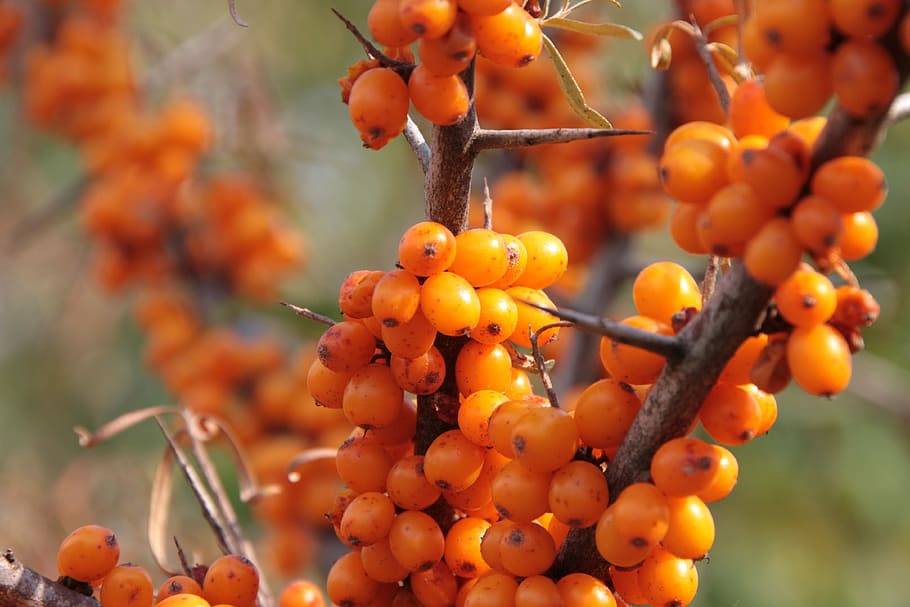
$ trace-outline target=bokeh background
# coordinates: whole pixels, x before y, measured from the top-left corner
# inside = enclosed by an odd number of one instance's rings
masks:
[[[70,146],[23,123],[13,77],[0,93],[0,548],[10,547],[30,566],[53,577],[55,547],[70,529],[93,521],[116,529],[125,559],[153,566],[145,534],[151,480],[164,443],[154,424],[143,424],[90,451],[78,447],[73,426],[94,428],[130,409],[170,402],[162,385],[142,364],[142,338],[130,314],[131,294],[105,294],[90,273],[91,246],[78,219],[77,200],[66,191],[80,176],[79,158]],[[910,221],[909,125],[897,124],[874,155],[889,177],[889,201],[876,214],[882,234],[877,251],[853,269],[882,305],[882,318],[865,333],[867,350],[857,356],[853,382],[846,392],[831,400],[809,397],[792,388],[779,395],[780,419],[768,435],[735,450],[740,463],[740,483],[729,498],[713,506],[718,538],[708,560],[700,564],[701,586],[694,605],[724,607],[905,606],[910,595],[910,271],[905,240]],[[212,169],[252,168],[270,176],[286,217],[306,235],[309,262],[281,293],[284,299],[330,312],[340,279],[356,268],[391,267],[399,233],[423,215],[419,170],[405,143],[399,139],[377,154],[363,149],[339,99],[336,79],[363,53],[323,2],[279,0],[237,3],[250,28],[239,28],[230,21],[224,1],[157,0],[129,5],[127,26],[132,33],[136,63],[150,105],[177,90],[192,94],[209,110],[216,126],[216,148],[206,161]],[[614,42],[602,56],[606,95],[617,99],[647,78],[645,49],[640,43]],[[177,486],[173,530],[197,554],[210,559],[217,550],[187,489]],[[275,304],[249,307],[242,313],[290,343],[312,337],[320,331]],[[638,238],[635,253],[643,262],[670,257],[697,269],[703,260],[679,254],[661,229]],[[654,2],[607,10],[607,17],[648,31],[655,18],[666,14],[666,3]],[[331,5],[363,24],[368,3],[341,0]],[[248,508],[238,505],[246,530],[253,539],[262,534]],[[233,487],[229,458],[219,456],[227,485]],[[631,306],[623,292],[614,304],[618,315]],[[275,587],[284,581],[265,565]],[[176,54],[189,59],[176,66],[168,62]],[[320,575],[316,568],[298,574]]]

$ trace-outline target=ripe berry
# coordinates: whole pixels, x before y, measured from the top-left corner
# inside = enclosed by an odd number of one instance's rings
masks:
[[[218,558],[209,566],[203,582],[203,597],[212,604],[223,603],[231,604],[237,607],[251,607],[255,604],[259,586],[259,573],[254,564],[244,556],[235,554],[229,554]]]
[[[411,100],[418,112],[434,124],[443,126],[458,124],[466,115],[471,104],[465,82],[456,74],[440,76],[434,74],[422,64],[416,67],[411,74],[408,84],[408,89]]]
[[[389,68],[374,68],[362,74],[353,84],[349,100],[349,113],[355,126],[361,134],[364,145],[372,149],[379,149],[403,131],[406,122],[410,101],[407,86],[402,78]]]
[[[470,19],[479,52],[495,63],[509,67],[523,67],[535,60],[542,50],[542,35],[540,24],[517,3],[513,2],[503,10],[488,16],[471,14]]]
[[[119,544],[115,535],[110,529],[97,525],[87,525],[78,528],[69,534],[63,541],[58,549],[57,558],[58,570],[61,576],[67,576],[77,581],[94,582],[102,578],[117,565],[120,554]]]

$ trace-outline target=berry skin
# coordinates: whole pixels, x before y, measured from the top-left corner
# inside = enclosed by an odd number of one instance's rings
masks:
[[[674,262],[662,261],[651,264],[640,271],[633,284],[633,299],[638,313],[668,325],[672,325],[672,316],[683,309],[691,307],[697,310],[701,308],[702,302],[701,293],[698,285],[686,269]]]
[[[156,607],[211,607],[211,604],[202,597],[194,594],[184,593],[181,593],[169,596],[155,603]]]
[[[481,287],[489,285],[502,278],[509,265],[508,253],[502,236],[493,230],[481,228],[472,228],[459,233],[456,237],[456,256],[450,270],[462,276],[475,287]]]
[[[796,327],[787,340],[787,358],[794,380],[807,392],[815,395],[830,396],[842,391],[848,384],[851,376],[852,366],[850,349],[842,334],[827,323],[805,328]]]
[[[597,466],[588,462],[578,460],[570,462],[555,471],[550,482],[548,490],[548,499],[549,509],[557,519],[571,527],[582,528],[595,524],[606,508],[609,498],[608,486],[602,470]]]
[[[396,382],[389,367],[382,364],[374,363],[361,368],[352,375],[343,393],[343,410],[345,416],[351,424],[369,428],[385,427],[391,424],[400,416],[404,395],[403,390]]]
[[[459,430],[450,430],[441,434],[431,443],[425,455],[424,470],[427,480],[444,490],[451,491],[457,491],[464,490],[478,479],[484,462],[484,449],[469,441]]]
[[[612,592],[601,580],[584,573],[571,573],[558,580],[557,585],[564,607],[616,607],[616,600]]]
[[[574,416],[581,440],[587,445],[595,448],[608,450],[618,448],[641,407],[641,401],[633,388],[629,385],[610,379],[601,379],[588,386],[579,397],[575,405]]]
[[[731,97],[729,114],[731,127],[736,137],[740,138],[750,135],[761,135],[769,137],[786,128],[790,122],[789,118],[775,111],[768,104],[764,90],[764,84],[759,80],[753,79],[744,82],[737,87]]]
[[[437,222],[425,221],[416,224],[407,229],[400,239],[398,247],[399,264],[405,269],[418,276],[429,276],[446,270],[453,262],[456,254],[455,243],[455,237],[449,229]]]
[[[839,244],[844,229],[842,215],[838,210],[835,205],[825,198],[817,195],[809,195],[802,198],[794,207],[791,213],[790,222],[794,233],[802,246],[809,251],[823,256]]]
[[[698,572],[692,560],[678,557],[658,546],[642,564],[639,570],[639,585],[642,592],[647,598],[649,604],[655,607],[685,607],[694,599],[698,585]]]
[[[394,461],[376,438],[367,435],[349,438],[339,448],[336,458],[336,466],[339,476],[350,488],[358,493],[370,491],[384,492],[386,487],[386,479]]]
[[[893,59],[885,49],[874,41],[866,39],[849,39],[838,46],[831,60],[831,79],[834,92],[840,105],[851,115],[861,118],[871,116],[886,111],[897,92],[899,85],[899,75]]]
[[[887,32],[896,22],[901,10],[901,0],[830,0],[830,7],[831,17],[836,28],[845,35],[858,38],[880,36]]]
[[[409,45],[418,38],[418,33],[402,24],[399,15],[399,0],[375,0],[368,14],[368,28],[373,38],[382,45],[390,47],[399,47]]]
[[[878,228],[875,220],[870,212],[856,212],[842,215],[844,230],[840,243],[840,252],[843,259],[847,261],[862,259],[875,249],[878,239]]]
[[[365,607],[375,598],[382,588],[383,584],[369,577],[364,569],[359,552],[349,552],[340,557],[332,566],[326,577],[326,588],[329,599],[335,604],[350,607]]]
[[[387,536],[395,516],[395,508],[393,503],[386,495],[376,492],[367,492],[359,495],[350,503],[343,514],[340,526],[340,537],[347,545],[356,546],[367,546]]]
[[[519,277],[514,281],[513,285],[529,287],[535,289],[543,289],[557,281],[566,271],[568,264],[568,255],[564,244],[558,237],[547,232],[539,231],[529,231],[520,234],[516,237],[525,245],[528,257],[527,265]]]
[[[317,343],[317,355],[321,363],[329,369],[337,373],[350,374],[367,365],[370,361],[376,348],[375,338],[363,324],[351,320],[337,323],[325,331]]]
[[[259,587],[259,574],[257,569],[251,561],[242,555],[229,554],[218,558],[210,565],[203,582],[203,597],[212,604],[225,603],[240,607],[254,607]]]
[[[97,525],[87,525],[78,528],[69,534],[60,545],[57,555],[57,564],[60,575],[69,577],[75,580],[85,582],[93,582],[101,579],[116,566],[120,555],[119,544],[115,535],[110,529]]]
[[[396,517],[389,534],[389,540],[391,551],[400,564],[411,572],[428,570],[443,558],[445,547],[445,541],[443,532],[433,518],[424,512],[408,510],[401,513]]]
[[[528,523],[545,513],[548,509],[548,493],[552,476],[552,472],[539,472],[528,469],[517,460],[511,460],[501,469],[492,481],[492,498],[497,510],[503,517],[516,522]]]
[[[699,411],[699,418],[707,433],[715,440],[726,445],[739,445],[747,442],[759,434],[763,419],[761,407],[752,395],[743,387],[718,381],[708,394]]]
[[[414,315],[419,307],[420,293],[420,284],[416,276],[405,270],[393,270],[388,272],[376,283],[371,300],[371,314],[385,326],[393,327],[409,321]]]
[[[421,64],[425,66],[427,70],[438,76],[448,76],[458,74],[469,66],[476,53],[476,42],[471,31],[469,21],[466,15],[459,15],[454,25],[446,34],[439,38],[433,39],[422,37],[418,40],[417,51]]]
[[[514,524],[503,536],[500,542],[500,559],[505,570],[515,576],[524,577],[543,574],[552,565],[556,555],[556,546],[553,538],[545,528],[536,522]]]
[[[113,569],[103,578],[100,596],[101,607],[151,607],[154,599],[153,595],[154,589],[151,577],[145,569],[137,565],[129,564],[122,564]]]
[[[634,346],[626,345],[603,336],[600,343],[600,358],[604,367],[615,380],[631,384],[645,384],[654,382],[666,363],[666,359],[658,354]],[[626,318],[621,323],[643,330],[664,335],[673,335],[672,328],[660,322],[644,316],[637,315]]]
[[[500,288],[484,287],[476,290],[480,305],[480,315],[477,325],[471,332],[472,339],[485,344],[496,344],[504,341],[517,329],[518,317],[518,308],[513,298]]]
[[[718,501],[729,495],[736,483],[738,478],[738,463],[733,454],[726,448],[720,445],[712,445],[718,457],[718,472],[709,484],[704,488],[695,494],[702,500],[707,503]]]
[[[437,347],[431,347],[426,353],[416,358],[408,358],[397,356],[393,354],[390,360],[390,367],[394,380],[403,390],[418,395],[427,395],[437,391],[445,379],[445,361]]]
[[[411,100],[418,112],[434,124],[443,126],[457,124],[466,116],[470,103],[468,92],[464,81],[456,74],[442,76],[434,74],[422,64],[414,69],[409,79],[408,89]]]
[[[719,460],[719,453],[713,449],[711,445],[697,438],[681,437],[666,442],[655,452],[651,464],[651,475],[655,485],[668,496],[677,497],[696,494],[709,486],[718,472]]]
[[[728,183],[726,164],[729,150],[714,141],[702,139],[686,139],[670,147],[666,147],[659,164],[659,176],[665,192],[672,198],[683,203],[706,203],[714,194]]]
[[[781,217],[775,217],[767,222],[758,233],[750,241],[746,248],[744,259],[745,266],[751,276],[757,280],[771,286],[777,286],[789,277],[798,267],[803,252],[801,244],[797,238],[789,221]]]
[[[432,39],[441,37],[452,28],[455,22],[457,14],[457,5],[455,0],[399,0],[398,8],[400,21],[407,28],[414,32],[419,36]]]
[[[162,583],[157,592],[156,597],[156,602],[160,602],[167,597],[179,594],[187,594],[202,595],[202,588],[196,580],[190,577],[183,575],[176,575],[169,578]]]
[[[530,303],[550,309],[556,309],[556,306],[544,291],[523,286],[514,286],[506,289],[506,293],[513,299],[517,307],[517,317],[515,330],[509,335],[508,339],[516,344],[527,348],[531,347],[530,335],[537,332],[546,325],[557,322],[558,318],[550,313],[527,304]],[[542,346],[558,337],[559,327],[552,327],[540,333],[538,337],[538,344]]]
[[[834,313],[837,305],[837,298],[834,286],[827,277],[811,269],[798,269],[779,286],[775,292],[774,299],[780,313],[784,319],[795,326],[810,327],[828,321]]]
[[[397,73],[387,68],[374,68],[363,73],[353,84],[348,102],[350,118],[360,133],[365,147],[378,150],[403,131],[406,122],[410,101],[407,84]]]
[[[469,15],[488,16],[494,15],[503,11],[512,4],[512,0],[458,0],[459,8]]]
[[[502,11],[489,16],[471,15],[470,19],[479,52],[495,63],[509,67],[523,67],[535,60],[542,50],[542,31],[537,21],[532,17],[517,2],[513,2]]]
[[[831,62],[829,53],[820,50],[807,54],[781,53],[775,57],[765,71],[765,92],[768,103],[776,111],[793,119],[806,118],[821,110],[832,94],[833,89],[829,71]]]
[[[441,494],[441,490],[426,478],[424,470],[424,455],[408,455],[396,461],[389,471],[387,477],[387,488],[389,497],[399,507],[409,510],[422,510],[433,504]]]
[[[455,273],[446,271],[429,276],[421,287],[420,305],[423,313],[436,330],[445,335],[456,336],[466,334],[478,324],[480,317],[480,301],[475,290],[466,279]]]
[[[821,165],[813,175],[811,183],[812,192],[828,201],[841,213],[850,213],[876,210],[883,202],[888,191],[883,171],[873,162],[867,158],[856,156],[843,156],[828,161]]]
[[[484,344],[474,340],[469,340],[458,353],[455,364],[456,382],[460,393],[465,396],[481,390],[492,390],[504,393],[508,388],[511,381],[511,358],[507,349],[500,344]]]
[[[469,516],[458,520],[449,530],[446,536],[444,559],[455,575],[465,578],[476,578],[490,569],[489,565],[485,562],[480,552],[481,540],[487,530],[491,525],[487,520]]]
[[[680,498],[669,498],[668,503],[670,514],[668,530],[661,543],[664,548],[679,558],[700,559],[706,554],[713,544],[715,536],[715,527],[713,518],[710,511],[702,500],[696,496],[689,496]]]
[[[512,428],[511,443],[517,460],[531,470],[541,472],[552,472],[572,460],[576,452],[578,444],[578,430],[574,419],[562,409],[551,407],[533,408],[520,417]]]

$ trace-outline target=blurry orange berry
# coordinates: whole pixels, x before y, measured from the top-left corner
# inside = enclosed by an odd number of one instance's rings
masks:
[[[151,607],[154,601],[154,588],[150,575],[143,567],[132,564],[122,564],[112,569],[103,579],[100,596],[101,607]]]
[[[850,380],[852,365],[850,349],[842,334],[828,324],[822,324],[804,328],[796,327],[787,339],[787,358],[794,380],[807,392],[814,395],[831,396],[845,389]]]

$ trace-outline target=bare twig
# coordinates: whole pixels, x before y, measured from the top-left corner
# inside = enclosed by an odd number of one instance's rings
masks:
[[[610,319],[565,309],[554,309],[526,301],[523,303],[547,312],[561,319],[572,323],[581,329],[605,336],[616,342],[641,348],[660,355],[668,359],[677,359],[688,355],[686,342],[679,336],[671,336],[648,332]]]
[[[426,175],[430,164],[430,158],[431,154],[430,149],[424,137],[417,124],[408,116],[406,125],[403,134],[419,163],[423,174]]]
[[[248,27],[249,24],[242,18],[240,16],[237,10],[236,5],[236,0],[228,0],[228,7],[231,17],[235,23],[239,26],[244,27]]]
[[[328,326],[332,326],[337,323],[333,319],[313,311],[308,308],[303,308],[287,302],[279,302],[283,305],[302,317],[324,324]]]
[[[695,47],[702,62],[707,71],[710,80],[715,91],[718,96],[721,107],[726,115],[729,111],[730,101],[730,95],[724,82],[723,81],[708,47],[708,41],[705,34],[693,17],[690,21],[694,30],[694,37]]]
[[[512,149],[547,144],[562,143],[608,137],[625,136],[640,136],[653,135],[653,131],[629,129],[569,128],[553,128],[549,129],[525,129],[505,130],[479,129],[474,133],[471,143],[471,150],[475,153],[485,150],[496,149]]]
[[[371,57],[379,60],[380,64],[386,67],[390,67],[401,73],[406,78],[415,66],[411,64],[393,59],[383,53],[367,38],[360,32],[356,25],[346,18],[337,9],[331,8],[332,12],[344,23],[346,27],[361,45],[366,53]]]
[[[82,594],[55,582],[28,568],[17,560],[12,550],[7,549],[0,557],[0,605],[7,607],[98,607],[98,603],[94,598]]]
[[[551,405],[556,408],[560,408],[557,394],[550,379],[545,360],[539,344],[539,338],[542,333],[550,329],[558,327],[569,327],[574,325],[570,322],[562,321],[543,325],[536,331],[530,333],[529,339],[531,344],[533,357],[544,387]]]

